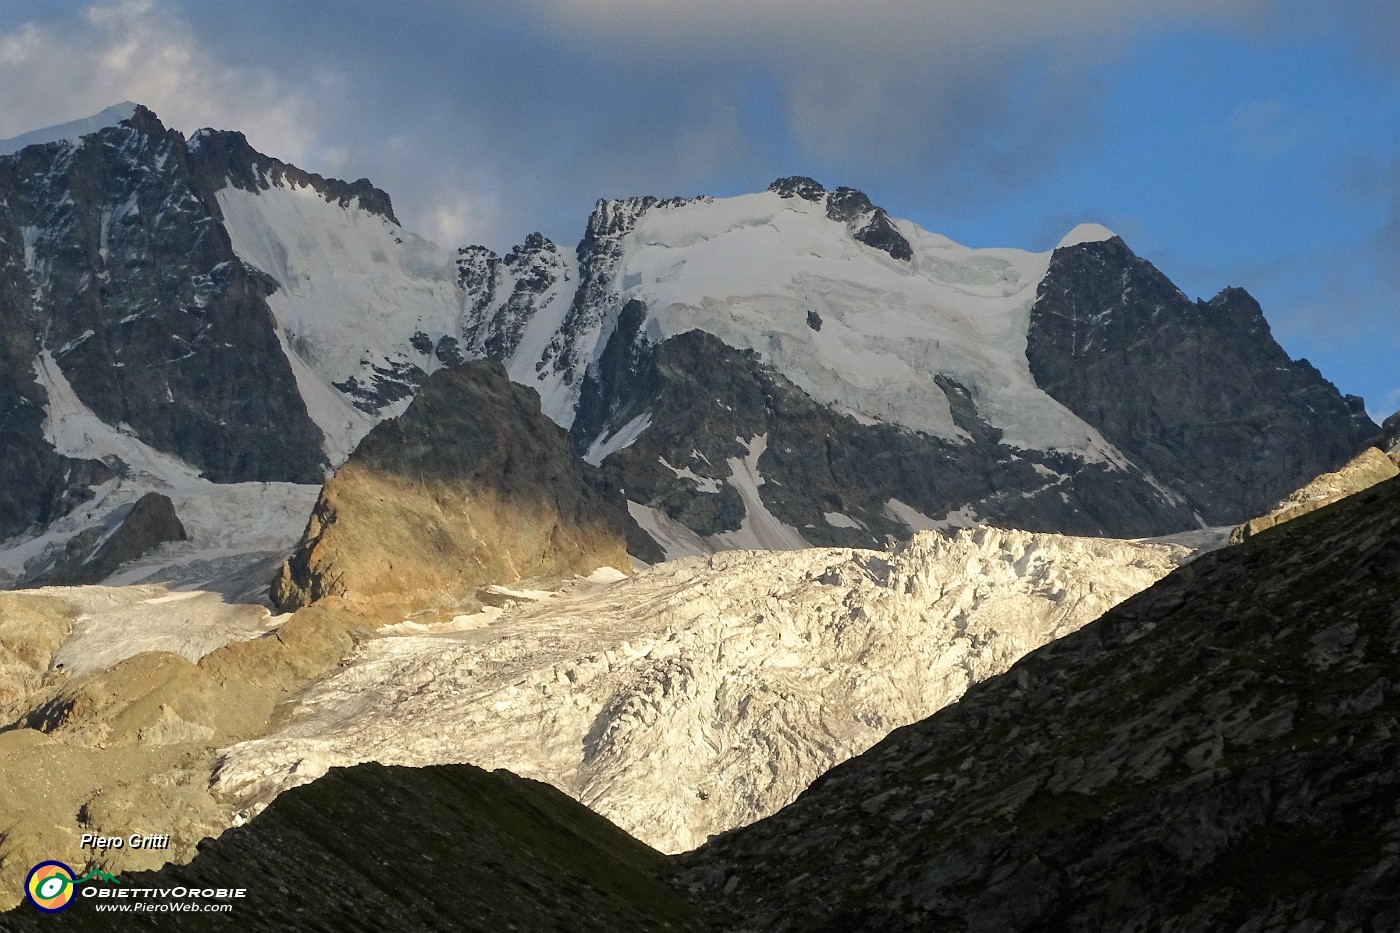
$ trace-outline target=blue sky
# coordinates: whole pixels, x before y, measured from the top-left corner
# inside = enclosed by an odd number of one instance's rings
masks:
[[[1400,64],[1389,47],[1400,34],[1400,5],[1390,0],[1345,0],[1325,5],[1286,0],[870,0],[865,4],[820,0],[519,0],[511,4],[442,0],[198,0],[5,0],[0,10],[0,138],[92,113],[123,98],[144,102],[180,130],[207,125],[244,130],[261,149],[317,172],[372,180],[391,193],[404,224],[450,245],[478,241],[502,250],[537,228],[563,243],[575,243],[594,199],[631,194],[731,194],[760,189],[779,174],[810,174],[827,184],[861,187],[892,212],[966,243],[1046,249],[1080,220],[1104,222],[1193,295],[1208,297],[1226,285],[1243,285],[1260,299],[1280,341],[1382,417],[1400,406],[1400,302]]]

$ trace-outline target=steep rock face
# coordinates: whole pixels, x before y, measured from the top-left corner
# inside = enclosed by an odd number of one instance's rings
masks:
[[[619,303],[623,283],[618,280],[619,267],[624,256],[628,237],[641,217],[654,208],[665,209],[691,203],[684,199],[659,199],[650,196],[615,200],[599,200],[588,220],[583,238],[576,247],[577,283],[555,330],[549,334],[542,350],[518,360],[511,370],[518,372],[520,364],[532,364],[533,376],[520,380],[539,384],[547,415],[567,427],[573,420],[585,374],[596,349],[605,344],[616,324],[614,313]]]
[[[92,495],[90,487],[111,478],[112,470],[101,462],[61,455],[45,436],[46,391],[33,380],[34,361],[39,354],[39,344],[25,314],[13,312],[29,307],[31,291],[24,277],[0,273],[0,541],[41,525],[46,525]],[[7,245],[0,241],[0,256]]]
[[[1237,527],[1231,534],[1231,543],[1237,543],[1260,532],[1318,509],[1400,474],[1400,470],[1391,458],[1376,448],[1367,448],[1337,471],[1323,474],[1280,501],[1267,513]]]
[[[503,772],[488,773],[468,765],[413,769],[365,765],[335,772],[282,798],[251,824],[231,830],[202,848],[191,864],[120,876],[122,888],[245,888],[249,896],[234,901],[232,911],[201,918],[200,929],[241,931],[256,929],[534,931],[699,931],[709,929],[702,914],[667,889],[658,878],[664,866],[661,856],[550,787]],[[83,901],[64,914],[64,925],[94,930],[129,929],[130,919],[112,921]],[[0,919],[6,930],[51,929],[53,920],[26,906]],[[152,913],[149,929],[189,929],[188,917]]]
[[[1180,493],[1208,524],[1225,524],[1262,511],[1281,496],[1323,472],[1339,467],[1379,434],[1357,397],[1344,398],[1306,361],[1292,361],[1273,339],[1257,302],[1241,289],[1227,289],[1208,302],[1191,301],[1153,266],[1132,253],[1120,238],[1114,238],[1056,249],[1031,314],[1026,353],[1038,385],[1091,424],[1157,480]]]
[[[203,192],[214,193],[228,186],[255,193],[275,187],[298,187],[311,189],[327,201],[344,208],[354,205],[370,214],[380,216],[398,226],[389,195],[363,178],[353,182],[331,179],[305,171],[255,150],[240,132],[201,129],[191,137],[187,149],[190,169]]]
[[[690,331],[655,346],[637,337],[645,309],[634,304],[624,308],[613,336],[584,385],[573,434],[576,445],[600,461],[605,474],[635,504],[657,512],[703,538],[743,531],[768,514],[812,545],[879,547],[921,528],[950,527],[979,521],[1043,532],[1147,536],[1192,526],[1192,514],[1159,490],[1134,467],[1085,462],[1065,453],[1015,447],[981,417],[968,389],[947,376],[939,381],[964,439],[950,440],[852,416],[821,404],[748,351],[736,350],[704,331]],[[621,450],[609,451],[610,438],[643,421],[648,426]],[[740,537],[737,546],[773,546],[770,542]],[[758,478],[749,490],[749,473]]]
[[[1385,419],[1382,426],[1382,446],[1392,456],[1400,455],[1400,412],[1396,412]]]
[[[957,700],[971,684],[1003,670],[1029,650],[1084,625],[1105,609],[1161,577],[1188,556],[1182,547],[982,529],[949,537],[925,532],[893,553],[836,549],[741,551],[669,562],[608,586],[583,581],[553,595],[501,591],[515,604],[436,627],[406,624],[391,627],[330,678],[303,694],[276,732],[224,751],[214,791],[251,813],[286,788],[314,779],[330,767],[368,760],[409,765],[465,761],[550,782],[649,844],[668,852],[689,849],[715,834],[772,814],[833,765],[862,751],[894,729]]]
[[[459,256],[459,282],[474,298],[473,313],[463,331],[462,342],[474,356],[502,360],[517,356],[532,320],[546,308],[571,279],[570,264],[550,240],[535,232],[502,259],[480,248],[464,249]]]
[[[353,605],[390,602],[399,607],[451,608],[473,597],[478,587],[547,574],[587,573],[602,565],[628,568],[622,505],[590,486],[562,431],[540,415],[536,394],[509,382],[500,364],[476,362],[435,373],[402,416],[377,425],[324,487],[301,542],[274,582],[273,599],[286,609],[335,595]]]
[[[971,688],[961,701],[828,773],[794,804],[763,823],[722,837],[683,859],[677,884],[729,917],[723,927],[735,930],[881,929],[886,930],[1376,930],[1400,927],[1400,697],[1400,622],[1394,610],[1400,573],[1400,480],[1390,480],[1233,547],[1205,555],[1086,627],[1033,653],[1006,673]]]
[[[144,495],[123,513],[113,514],[114,527],[95,526],[71,538],[53,566],[33,581],[32,585],[75,584],[90,584],[102,581],[127,562],[139,558],[163,543],[188,540],[188,536],[169,497],[152,492]]]
[[[150,111],[138,107],[129,119],[81,139],[30,147],[0,160],[0,290],[0,334],[17,373],[33,372],[39,353],[48,353],[82,404],[111,425],[123,425],[152,447],[181,457],[215,481],[314,480],[321,475],[320,433],[309,417],[281,348],[266,300],[268,282],[234,255],[211,198],[192,169],[184,138],[164,128]],[[32,388],[20,387],[24,402],[6,421],[28,440],[5,450],[5,459],[38,456],[38,476],[52,475],[71,466],[45,462],[33,429],[45,401]],[[28,520],[42,520],[42,503],[28,502]]]

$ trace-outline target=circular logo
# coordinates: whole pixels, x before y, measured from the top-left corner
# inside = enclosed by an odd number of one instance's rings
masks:
[[[74,873],[66,864],[56,861],[46,861],[38,864],[32,868],[27,877],[25,887],[27,897],[34,906],[41,911],[49,913],[61,912],[70,906],[74,897]]]

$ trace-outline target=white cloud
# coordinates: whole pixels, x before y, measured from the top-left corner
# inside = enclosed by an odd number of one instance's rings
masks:
[[[33,129],[90,115],[126,98],[152,107],[165,123],[187,132],[208,125],[244,130],[255,146],[290,160],[305,157],[317,148],[308,101],[267,69],[237,67],[212,59],[202,47],[177,7],[155,0],[112,0],[93,4],[65,17],[25,23],[0,38],[0,86],[8,91],[0,100],[0,138],[18,135]]]

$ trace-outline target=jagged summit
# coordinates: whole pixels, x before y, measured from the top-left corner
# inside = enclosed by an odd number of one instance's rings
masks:
[[[826,189],[818,182],[808,176],[790,176],[777,179],[768,187],[768,191],[776,193],[785,198],[800,197],[806,200],[815,202],[820,201],[826,193]]]
[[[75,144],[82,138],[109,127],[114,127],[131,118],[141,109],[139,105],[129,101],[125,101],[106,108],[91,116],[44,128],[37,129],[9,139],[0,140],[0,156],[12,155],[30,146],[66,141]]]
[[[350,182],[325,177],[263,154],[252,147],[243,133],[205,128],[192,133],[188,145],[192,169],[206,176],[210,187],[214,189],[231,186],[247,191],[266,190],[274,186],[312,188],[327,200],[343,208],[356,204],[367,212],[381,216],[397,226],[399,222],[393,211],[390,196],[365,178]]]

